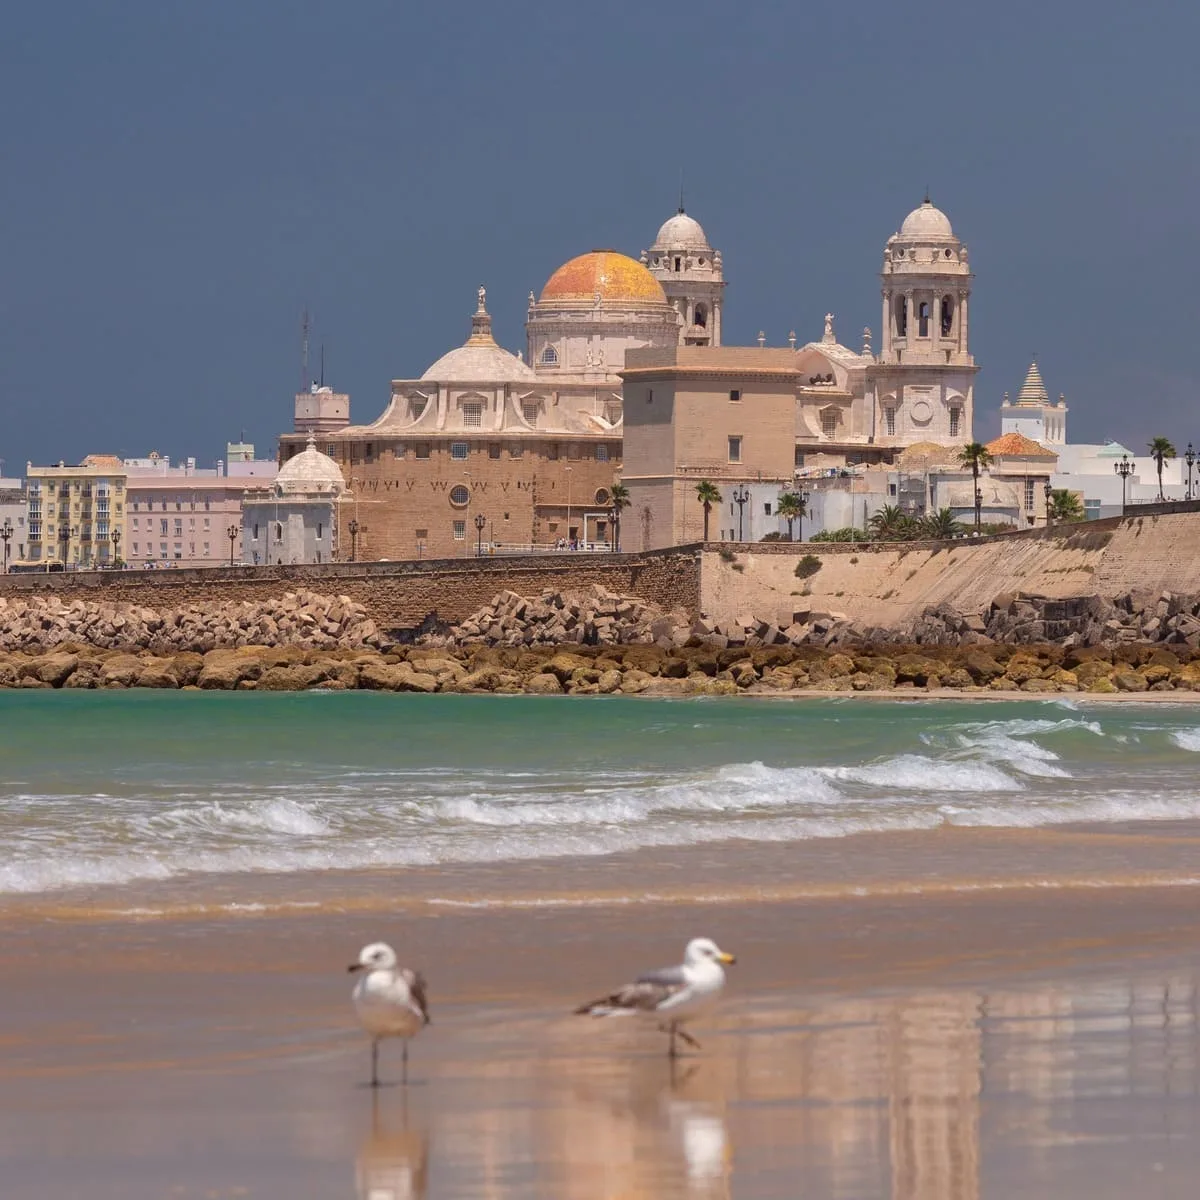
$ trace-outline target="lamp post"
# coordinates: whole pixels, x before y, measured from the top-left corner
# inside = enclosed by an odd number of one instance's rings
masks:
[[[356,561],[356,550],[357,538],[360,527],[357,519],[352,517],[348,523],[347,528],[351,538],[351,546],[350,561]]]
[[[234,564],[234,552],[235,544],[239,531],[239,525],[232,524],[227,527],[226,535],[230,541],[229,564],[232,568]]]
[[[800,502],[800,512],[798,516],[798,525],[799,541],[803,543],[803,520],[807,504],[810,499],[810,492],[802,488],[798,493],[798,498]]]
[[[1189,442],[1184,456],[1188,469],[1188,481],[1186,497],[1189,500],[1193,499],[1192,473],[1197,456],[1192,444]]]
[[[571,538],[571,473],[572,469],[568,464],[564,469],[566,474],[567,484],[566,528],[566,537],[568,549],[570,548]]]
[[[113,559],[112,563],[114,570],[117,566],[119,557],[119,545],[121,538],[121,532],[119,528],[114,528],[110,535],[111,540],[113,544]]]
[[[70,529],[69,525],[65,525],[60,528],[59,535],[60,539],[63,544],[62,548],[61,559],[64,570],[67,564],[70,536]]]
[[[743,484],[735,488],[732,494],[733,502],[738,505],[739,525],[739,542],[744,541],[744,507],[749,499],[749,493],[747,487]]]
[[[975,533],[978,537],[981,527],[981,513],[983,497],[982,490],[976,486],[974,493],[975,523]]]
[[[13,535],[13,526],[10,518],[6,518],[2,526],[0,526],[0,537],[3,541],[3,564],[4,574],[8,573],[10,546],[10,540]]]
[[[1053,490],[1052,482],[1048,479],[1044,486],[1044,490],[1046,513],[1046,527],[1050,529],[1052,522],[1051,517]]]
[[[621,509],[614,502],[609,509],[608,513],[610,524],[610,536],[612,551],[614,553],[618,552],[618,533],[620,514]]]
[[[486,524],[486,517],[481,513],[477,513],[474,519],[474,524],[477,531],[477,557],[481,557],[482,553],[482,534]]]
[[[1134,470],[1135,464],[1129,458],[1127,454],[1123,454],[1121,460],[1114,464],[1114,470],[1121,477],[1122,483],[1122,515],[1124,515],[1126,504],[1127,480]]]

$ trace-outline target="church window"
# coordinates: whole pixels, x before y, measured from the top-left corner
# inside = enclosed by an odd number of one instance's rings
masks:
[[[541,363],[547,365],[557,365],[559,360],[557,352],[553,346],[547,345],[542,352],[540,359]]]
[[[453,460],[466,460],[469,455],[469,443],[465,442],[452,442],[450,446],[450,455]]]
[[[547,444],[546,456],[548,460],[555,461],[559,459],[559,444],[556,442],[551,442]]]
[[[885,418],[886,432],[888,436],[895,436],[896,430],[896,411],[894,407],[889,407],[885,409]]]
[[[450,500],[451,504],[461,507],[466,506],[469,502],[470,497],[469,492],[466,486],[460,484],[451,489],[450,496]]]
[[[948,296],[944,296],[941,301],[940,312],[940,317],[941,333],[943,337],[949,337],[951,333],[953,325],[953,304],[952,299]]]
[[[596,451],[595,455],[596,461],[605,462],[609,460],[609,450],[607,445],[600,444],[596,446]]]
[[[275,538],[277,542],[282,542],[283,530],[281,522],[276,522],[275,527]]]
[[[728,461],[731,463],[740,463],[742,456],[742,437],[730,435],[727,440],[728,442]]]
[[[922,301],[918,307],[918,336],[926,339],[929,335],[929,320],[930,316],[929,303]]]
[[[430,444],[426,442],[424,443],[417,443],[414,448],[415,456],[418,460],[428,460],[431,456]]]
[[[501,447],[499,443],[489,443],[488,448],[488,453],[489,459],[496,460],[500,459],[501,455]]]
[[[908,317],[907,308],[907,299],[902,297],[897,299],[896,316],[897,337],[907,337],[907,321]]]
[[[253,526],[253,540],[257,540],[259,536],[259,527],[256,522]]]
[[[526,401],[522,403],[522,414],[526,423],[530,425],[536,426],[538,418],[539,409],[539,405],[537,401]]]
[[[741,398],[741,389],[731,389],[729,393],[729,400],[732,402],[740,402]]]
[[[316,535],[319,540],[323,535],[323,522],[318,522],[316,531]]]
[[[456,540],[465,540],[466,524],[465,520],[455,520],[453,523],[453,538]]]
[[[509,451],[509,456],[514,459],[522,457],[525,448],[518,442],[514,442],[510,444]]]
[[[576,443],[569,443],[567,447],[567,457],[571,460],[579,460],[582,456],[582,451],[580,445]]]
[[[420,418],[425,409],[427,403],[425,399],[420,397],[412,397],[409,402],[409,421],[415,421]]]
[[[822,434],[827,438],[832,438],[836,435],[838,420],[838,412],[834,409],[826,409],[821,415]]]
[[[949,414],[949,436],[954,438],[959,437],[961,413],[961,408],[951,408]]]
[[[393,447],[393,455],[394,459],[403,459],[406,455],[406,444],[402,442],[396,442]]]
[[[704,328],[707,326],[707,307],[703,304],[698,304],[695,309],[695,317],[694,322],[697,327]]]
[[[681,269],[681,257],[677,256],[674,259],[674,270],[678,273]]]
[[[481,403],[475,402],[468,402],[463,405],[464,424],[468,427],[480,427],[482,424],[483,407]]]

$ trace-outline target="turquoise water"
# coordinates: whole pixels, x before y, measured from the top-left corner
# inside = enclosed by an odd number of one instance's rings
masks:
[[[196,877],[207,873],[247,874],[599,855],[656,846],[833,839],[864,831],[921,830],[947,824],[1001,828],[1199,818],[1200,711],[1184,706],[1026,702],[878,702],[844,698],[788,700],[666,700],[384,695],[371,693],[246,694],[0,691],[0,893],[38,893],[78,886]]]

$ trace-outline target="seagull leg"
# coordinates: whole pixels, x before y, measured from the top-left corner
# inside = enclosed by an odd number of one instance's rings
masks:
[[[379,1087],[378,1070],[378,1061],[379,1043],[378,1039],[373,1038],[371,1044],[372,1055],[371,1057],[372,1065],[370,1086],[374,1088]]]
[[[673,1061],[677,1058],[678,1054],[676,1042],[677,1026],[677,1022],[671,1021],[668,1026],[669,1038],[669,1048],[668,1055],[669,1059]]]
[[[402,1083],[407,1086],[408,1052],[408,1038],[402,1039],[403,1052],[402,1053]]]

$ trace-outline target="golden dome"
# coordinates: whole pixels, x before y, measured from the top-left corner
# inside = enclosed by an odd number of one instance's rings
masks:
[[[645,266],[633,259],[613,250],[597,250],[579,256],[569,261],[555,271],[542,290],[540,301],[581,301],[591,304],[598,294],[603,301],[666,304],[666,297],[661,286]]]

